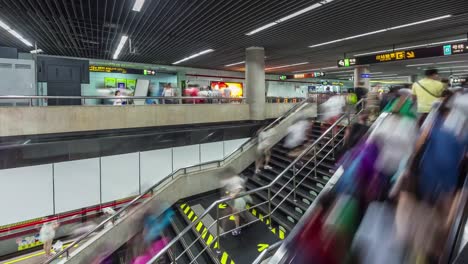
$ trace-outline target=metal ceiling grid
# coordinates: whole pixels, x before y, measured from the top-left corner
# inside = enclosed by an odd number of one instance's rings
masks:
[[[122,35],[127,34],[131,40],[133,51],[126,45],[118,60],[133,62],[169,64],[200,51],[212,48],[214,52],[183,63],[183,66],[224,69],[224,65],[244,60],[245,47],[262,45],[266,50],[268,67],[309,61],[310,65],[279,69],[278,72],[331,66],[344,54],[377,50],[396,44],[402,44],[466,34],[468,26],[468,1],[452,0],[378,0],[337,0],[251,36],[244,35],[252,30],[316,3],[320,0],[146,0],[141,12],[131,12],[135,0],[0,0],[0,19],[16,30],[28,40],[35,42],[46,54],[101,59],[110,59]],[[461,14],[451,18],[356,39],[313,48],[307,46],[364,33],[448,14]],[[0,45],[16,47],[25,52],[29,51],[23,44],[8,33],[0,29]],[[242,69],[242,64],[228,69]]]

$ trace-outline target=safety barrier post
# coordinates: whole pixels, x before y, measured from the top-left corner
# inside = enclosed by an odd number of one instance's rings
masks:
[[[297,171],[296,164],[294,164],[293,167],[293,201],[296,202],[297,202],[296,195],[296,175]]]
[[[216,224],[217,228],[216,232],[217,244],[216,252],[218,255],[221,254],[220,243],[220,229],[219,212],[219,204],[217,204],[216,207]],[[201,221],[201,220],[202,219],[198,220]]]
[[[269,187],[268,190],[268,213],[269,221],[268,219],[269,223],[269,228],[272,229],[272,224],[271,213],[272,215],[271,206],[271,187]]]

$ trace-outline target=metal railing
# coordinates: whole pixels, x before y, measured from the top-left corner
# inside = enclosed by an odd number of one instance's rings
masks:
[[[106,219],[94,228],[83,235],[74,241],[51,258],[44,263],[51,263],[55,260],[61,257],[69,258],[70,250],[76,245],[87,239],[95,233],[104,228],[107,224],[112,223],[113,225],[120,216],[124,215],[131,206],[135,205],[149,195],[153,195],[155,189],[162,187],[164,183],[168,184],[172,181],[180,174],[184,175],[190,172],[194,172],[198,167],[198,170],[208,169],[214,167],[209,165],[214,165],[215,168],[220,167],[229,160],[233,158],[237,154],[243,152],[245,148],[249,145],[255,144],[257,139],[256,137],[252,137],[251,139],[243,143],[243,144],[222,160],[210,161],[179,169],[170,174],[138,196],[119,210],[113,215]],[[290,109],[267,126],[264,130],[268,129],[277,124],[286,117],[299,110],[306,105],[307,101],[303,101]],[[185,228],[183,233],[187,232]]]
[[[160,104],[211,104],[234,103],[239,103],[243,104],[247,102],[245,97],[203,97],[195,96],[197,97],[175,96],[171,97],[151,96],[38,96],[16,95],[6,95],[4,96],[0,96],[0,102],[11,102],[14,106],[19,102],[17,101],[26,102],[30,106],[43,106],[50,100],[70,100],[81,103],[82,105],[86,105],[86,100],[108,100],[113,101],[119,99],[127,103],[122,106],[128,105],[132,105],[136,102],[142,102],[144,106],[147,99],[153,100],[150,104],[145,105]],[[111,104],[97,104],[100,105],[113,105]]]
[[[310,145],[276,177],[273,181],[266,185],[258,188],[241,193],[233,197],[219,199],[211,204],[196,220],[191,223],[173,239],[169,242],[167,246],[151,259],[148,263],[153,263],[159,259],[163,255],[188,232],[200,222],[214,209],[216,209],[216,219],[207,228],[208,231],[216,224],[216,233],[213,240],[217,242],[217,249],[221,248],[220,238],[233,230],[225,230],[222,234],[220,231],[223,220],[228,219],[232,216],[237,215],[264,205],[268,205],[268,212],[262,219],[267,219],[271,229],[272,221],[271,217],[292,194],[296,202],[296,193],[298,188],[313,172],[316,179],[317,177],[317,168],[330,154],[334,155],[335,148],[341,144],[344,139],[336,141],[337,136],[347,128],[344,126],[336,132],[336,128],[346,119],[349,125],[352,119],[348,114],[342,116],[337,120],[317,139]],[[219,205],[249,195],[261,192],[267,190],[268,199],[265,201],[249,207],[249,208],[220,217]],[[293,189],[272,209],[272,200],[276,198],[292,181],[293,183]],[[280,179],[286,178],[291,169],[293,173],[292,177],[285,183],[272,195],[272,188],[278,183]],[[182,257],[193,246],[202,238],[202,234],[198,234],[195,240],[176,257],[175,261]],[[193,263],[204,252],[210,248],[210,245],[205,245],[200,252],[189,264]],[[305,176],[300,174],[312,161],[314,165]],[[318,161],[318,154],[331,145],[331,149]],[[308,158],[306,156],[313,152],[313,156],[309,158],[306,162],[300,165],[301,169],[297,169],[298,162]],[[327,139],[328,133],[332,133],[328,141],[318,150],[319,144],[323,139]],[[256,219],[236,228],[242,228],[262,220],[259,218]],[[361,110],[356,113],[353,118],[363,111],[363,106]],[[356,106],[364,103],[363,99],[356,104]],[[296,178],[302,176],[299,182]]]

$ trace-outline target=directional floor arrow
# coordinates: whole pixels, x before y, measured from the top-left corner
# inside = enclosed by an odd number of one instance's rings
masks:
[[[263,244],[261,243],[257,245],[258,249],[258,252],[262,252],[263,251],[269,247],[269,244]]]
[[[235,220],[235,217],[232,215],[228,218],[233,221]]]
[[[223,209],[227,208],[227,204],[226,203],[222,203],[217,206],[221,209]]]

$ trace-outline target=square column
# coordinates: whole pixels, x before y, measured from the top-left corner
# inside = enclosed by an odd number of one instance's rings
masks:
[[[265,102],[266,98],[265,89],[265,67],[264,56],[265,52],[263,47],[250,47],[246,49],[246,58],[245,62],[246,68],[245,67],[246,90],[247,102],[250,107],[250,120],[265,120]]]

